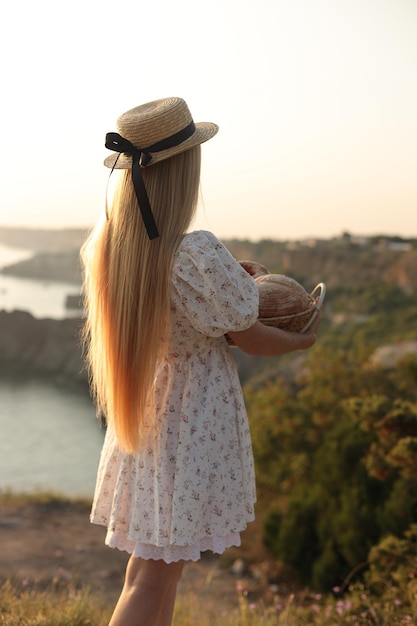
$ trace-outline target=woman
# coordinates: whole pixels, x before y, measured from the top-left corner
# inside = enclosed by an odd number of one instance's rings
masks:
[[[185,101],[176,97],[151,102],[124,113],[118,120],[118,133],[107,134],[106,146],[116,152],[106,160],[106,166],[122,171],[106,216],[91,234],[82,251],[85,273],[87,358],[91,372],[92,385],[99,413],[105,416],[108,427],[100,461],[91,521],[107,526],[106,544],[131,553],[124,586],[109,626],[167,626],[171,625],[177,585],[185,561],[199,559],[202,550],[220,553],[232,545],[240,545],[240,533],[254,517],[255,488],[251,442],[241,388],[225,334],[249,354],[276,355],[313,346],[320,316],[303,335],[264,326],[258,320],[258,292],[254,281],[211,233],[203,231],[188,232],[197,207],[200,175],[200,144],[214,136],[219,129],[214,123],[194,123]]]

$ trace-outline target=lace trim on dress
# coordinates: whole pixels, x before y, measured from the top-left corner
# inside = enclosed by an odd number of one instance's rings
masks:
[[[105,543],[110,547],[125,551],[135,556],[145,559],[162,560],[168,563],[184,560],[191,561],[198,561],[201,557],[201,552],[209,550],[215,553],[219,554],[223,553],[226,549],[232,546],[240,546],[241,542],[239,532],[232,533],[224,537],[206,537],[192,545],[180,546],[175,545],[159,546],[129,540],[126,536],[119,535],[109,530],[107,533]]]

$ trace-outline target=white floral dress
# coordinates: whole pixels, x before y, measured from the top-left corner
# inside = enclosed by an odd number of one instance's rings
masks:
[[[256,321],[258,313],[258,292],[254,281],[210,232],[196,230],[184,237],[177,252],[173,270],[171,303],[172,329],[170,352],[159,362],[155,384],[155,416],[149,429],[146,448],[137,455],[129,455],[119,451],[112,427],[108,428],[102,450],[91,517],[91,522],[107,526],[106,544],[145,558],[162,559],[168,562],[180,560],[199,560],[201,551],[208,550],[220,553],[232,545],[240,545],[240,533],[254,517],[255,485],[252,449],[246,410],[234,361],[224,335],[228,332],[247,329]]]

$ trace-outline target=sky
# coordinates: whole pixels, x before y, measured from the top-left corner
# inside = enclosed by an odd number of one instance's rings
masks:
[[[0,102],[2,149],[0,153],[0,226],[56,227],[91,226],[103,212],[109,170],[103,166],[105,133],[116,130],[116,119],[121,113],[146,101],[169,96],[184,97],[196,121],[213,121],[221,127],[218,135],[203,146],[202,199],[195,227],[209,229],[221,238],[288,239],[337,236],[343,233],[417,236],[417,0],[154,0],[95,1],[9,0],[0,6],[2,33],[0,44],[2,95]]]

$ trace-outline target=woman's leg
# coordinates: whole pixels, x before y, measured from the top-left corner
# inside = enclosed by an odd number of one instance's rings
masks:
[[[181,576],[183,565],[183,561],[168,564],[161,560],[146,560],[132,556],[128,563],[125,581],[121,594],[110,621],[109,626],[171,626],[175,601],[177,584]]]

